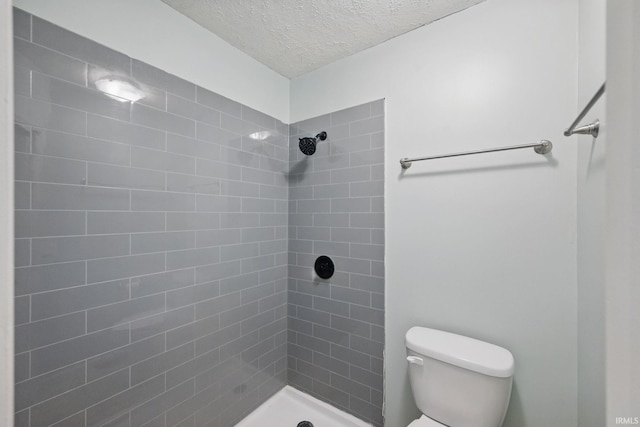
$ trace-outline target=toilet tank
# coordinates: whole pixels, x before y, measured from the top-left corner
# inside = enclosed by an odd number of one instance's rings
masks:
[[[514,367],[514,360],[512,354],[504,348],[460,335],[423,327],[413,327],[406,334],[407,359],[409,363],[409,376],[413,394],[417,407],[428,417],[450,427],[500,427],[506,413],[510,397]]]

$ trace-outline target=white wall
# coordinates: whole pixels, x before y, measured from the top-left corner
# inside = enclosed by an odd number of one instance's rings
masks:
[[[580,124],[587,124],[596,119],[601,120],[601,132],[597,139],[587,135],[570,137],[567,142],[576,145],[578,150],[577,213],[577,245],[578,347],[578,426],[583,427],[600,427],[605,425],[604,337],[604,303],[605,189],[606,185],[605,162],[607,127],[605,112],[606,98],[605,94]],[[605,30],[606,14],[606,0],[579,0],[579,64],[578,69],[579,85],[576,115],[580,112],[606,79],[606,34]],[[574,117],[566,121],[568,126]]]
[[[607,2],[607,99],[608,143],[606,149],[607,206],[605,315],[606,329],[606,426],[620,425],[616,417],[630,418],[637,423],[640,418],[640,311],[640,187],[640,145],[638,141],[638,124],[640,120],[640,11],[640,4],[635,0],[616,0]]]
[[[505,427],[577,426],[576,305],[576,143],[561,134],[575,116],[577,100],[577,0],[492,0],[291,81],[292,122],[382,97],[386,98],[386,322],[386,426],[405,427],[418,412],[413,403],[406,374],[404,332],[413,325],[424,325],[473,336],[511,349],[516,359],[515,383]],[[548,138],[554,142],[554,151],[548,158],[523,150],[417,163],[403,174],[398,163],[400,158],[524,143]]]
[[[145,62],[272,116],[289,124],[289,80],[243,53],[159,0],[14,0],[12,4],[33,14],[130,56]]]
[[[13,162],[14,157],[13,128],[13,56],[12,16],[11,4],[7,2],[0,2],[0,186],[0,425],[7,426],[13,426],[14,355],[13,312],[14,295],[13,276],[14,261],[13,250],[14,232],[13,211],[14,207],[13,188],[14,173]]]

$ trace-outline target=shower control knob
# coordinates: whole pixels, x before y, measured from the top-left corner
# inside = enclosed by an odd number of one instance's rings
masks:
[[[314,268],[318,276],[323,279],[329,279],[334,273],[335,268],[332,260],[327,256],[322,255],[316,259]]]

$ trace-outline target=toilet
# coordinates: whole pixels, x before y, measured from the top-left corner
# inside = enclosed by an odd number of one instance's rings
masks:
[[[409,427],[500,427],[504,420],[510,398],[514,368],[514,360],[512,354],[504,348],[468,337],[424,327],[412,327],[406,334],[405,339],[410,382],[415,403],[423,415],[409,424]]]

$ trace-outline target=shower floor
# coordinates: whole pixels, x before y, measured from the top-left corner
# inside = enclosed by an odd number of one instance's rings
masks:
[[[314,427],[371,427],[371,425],[328,404],[299,391],[287,385],[235,426],[238,427],[296,427],[302,421],[310,421]]]

